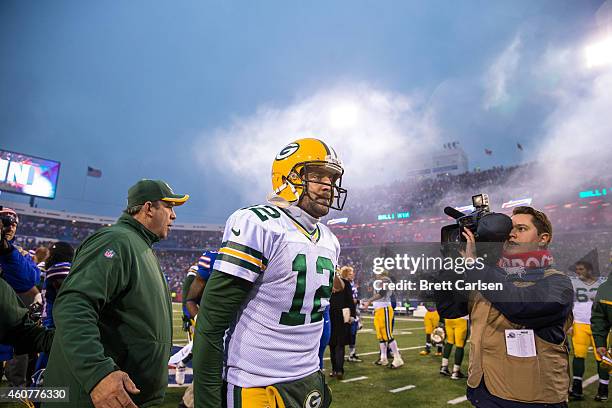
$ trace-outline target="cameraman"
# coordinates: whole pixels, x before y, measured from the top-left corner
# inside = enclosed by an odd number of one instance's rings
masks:
[[[13,244],[19,222],[19,218],[14,210],[0,207],[0,220],[2,220],[2,238],[0,242],[0,268],[2,272],[2,277],[13,289],[21,301],[26,305],[32,305],[39,294],[37,285],[40,279],[40,272],[28,252]],[[5,346],[0,346],[2,353],[1,359],[8,359],[6,370],[6,376],[12,386],[23,386],[27,384],[28,355],[15,355],[11,361],[12,354],[11,350]]]
[[[503,255],[498,264],[468,271],[464,276],[456,275],[468,282],[502,283],[503,290],[471,291],[466,299],[455,293],[445,297],[438,294],[438,310],[443,318],[457,318],[469,313],[471,322],[471,335],[467,397],[475,407],[567,407],[569,383],[568,371],[569,365],[566,334],[572,323],[573,292],[571,282],[566,275],[551,268],[552,258],[547,248],[552,238],[552,225],[545,214],[530,207],[515,207],[512,217],[512,230],[503,246]],[[464,258],[473,259],[477,256],[474,234],[466,228],[463,233],[467,243]]]

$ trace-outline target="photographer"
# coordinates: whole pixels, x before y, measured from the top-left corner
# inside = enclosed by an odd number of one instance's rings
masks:
[[[3,224],[2,235],[0,242],[0,267],[3,272],[3,278],[15,291],[20,299],[26,304],[32,303],[39,292],[36,286],[40,280],[40,271],[37,267],[27,251],[13,244],[17,229],[19,219],[15,211],[9,208],[0,208],[0,218]]]
[[[2,272],[2,277],[13,289],[21,301],[26,305],[32,305],[39,294],[37,286],[40,279],[40,272],[28,252],[13,244],[19,222],[19,218],[14,210],[0,207],[0,218],[2,222],[2,238],[0,242],[0,268]],[[25,386],[27,382],[28,355],[14,355],[9,347],[2,345],[0,359],[4,360],[8,359],[6,367],[6,376],[12,386]]]
[[[469,313],[471,322],[471,335],[467,397],[475,407],[567,407],[569,382],[568,373],[569,363],[566,334],[572,323],[571,313],[573,296],[572,286],[568,276],[551,268],[552,258],[547,248],[552,238],[552,227],[545,214],[530,207],[515,207],[512,217],[512,229],[503,246],[503,255],[497,265],[486,265],[481,269],[470,270],[460,277],[468,282],[502,283],[503,290],[474,291],[467,294],[437,293],[439,315],[445,318],[457,318]],[[478,253],[473,232],[466,228],[462,233],[467,242],[466,249],[462,253],[466,259],[474,259]],[[446,277],[455,273],[447,271]]]
[[[15,293],[14,289],[4,280],[4,271],[0,269],[0,313],[0,342],[15,348],[16,352],[21,354],[39,351],[49,351],[50,349],[54,332],[38,326],[30,320],[28,311]],[[10,229],[4,228],[3,219],[0,217],[0,241],[5,242],[5,232]],[[0,377],[3,376],[0,369]]]

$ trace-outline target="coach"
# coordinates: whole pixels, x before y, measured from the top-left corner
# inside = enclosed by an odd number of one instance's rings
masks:
[[[545,214],[530,207],[516,207],[512,216],[512,230],[504,246],[504,252],[499,267],[487,266],[480,270],[473,270],[465,273],[466,281],[482,281],[503,284],[503,290],[474,291],[470,293],[467,302],[454,302],[453,298],[439,299],[437,308],[443,318],[454,318],[470,314],[471,329],[467,397],[475,407],[543,407],[554,408],[567,407],[569,380],[568,372],[569,364],[566,334],[572,323],[573,290],[569,278],[551,267],[552,257],[548,249],[552,236],[552,226]],[[467,228],[464,234],[468,243],[465,258],[475,258],[474,236]]]
[[[44,380],[45,387],[69,387],[70,404],[47,404],[43,406],[79,407],[90,406],[109,408],[158,405],[162,403],[167,385],[167,363],[170,355],[172,336],[172,309],[167,283],[152,249],[154,243],[167,237],[171,225],[176,217],[174,206],[183,204],[190,196],[175,194],[165,182],[158,180],[140,180],[128,191],[128,205],[124,213],[113,226],[102,228],[86,239],[76,251],[71,270],[58,295],[54,308],[54,316],[57,329]]]

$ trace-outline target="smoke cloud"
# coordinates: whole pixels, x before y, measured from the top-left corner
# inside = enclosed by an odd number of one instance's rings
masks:
[[[252,116],[236,118],[227,126],[201,136],[212,153],[208,157],[200,158],[202,166],[212,163],[225,174],[231,174],[231,182],[247,202],[261,201],[271,189],[270,172],[273,158],[285,145],[299,138],[312,137],[322,139],[335,149],[345,166],[344,186],[363,186],[389,183],[393,180],[400,179],[441,144],[436,126],[425,106],[425,101],[415,96],[379,89],[365,83],[342,86],[327,90],[321,90],[310,96],[298,99],[284,106],[260,106]]]

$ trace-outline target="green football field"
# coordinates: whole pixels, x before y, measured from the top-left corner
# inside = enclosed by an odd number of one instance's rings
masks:
[[[343,382],[328,377],[328,382],[333,392],[333,406],[338,408],[371,407],[471,407],[470,403],[465,400],[466,380],[453,380],[438,374],[441,358],[433,355],[423,357],[419,355],[424,343],[424,329],[422,320],[402,317],[396,317],[394,333],[406,365],[396,370],[373,365],[378,356],[378,344],[373,328],[373,318],[365,315],[363,328],[357,335],[357,353],[364,361],[360,363],[345,363],[345,376]],[[186,335],[181,329],[181,321],[180,305],[174,304],[174,330],[175,344],[186,344]],[[603,406],[592,400],[597,388],[597,382],[585,387],[586,401],[569,403],[573,407]],[[169,387],[164,407],[176,407],[182,395],[183,388]],[[596,375],[596,366],[593,359],[587,363],[586,380]],[[466,374],[468,354],[466,351],[462,371]],[[330,363],[328,357],[324,363],[329,372]]]

